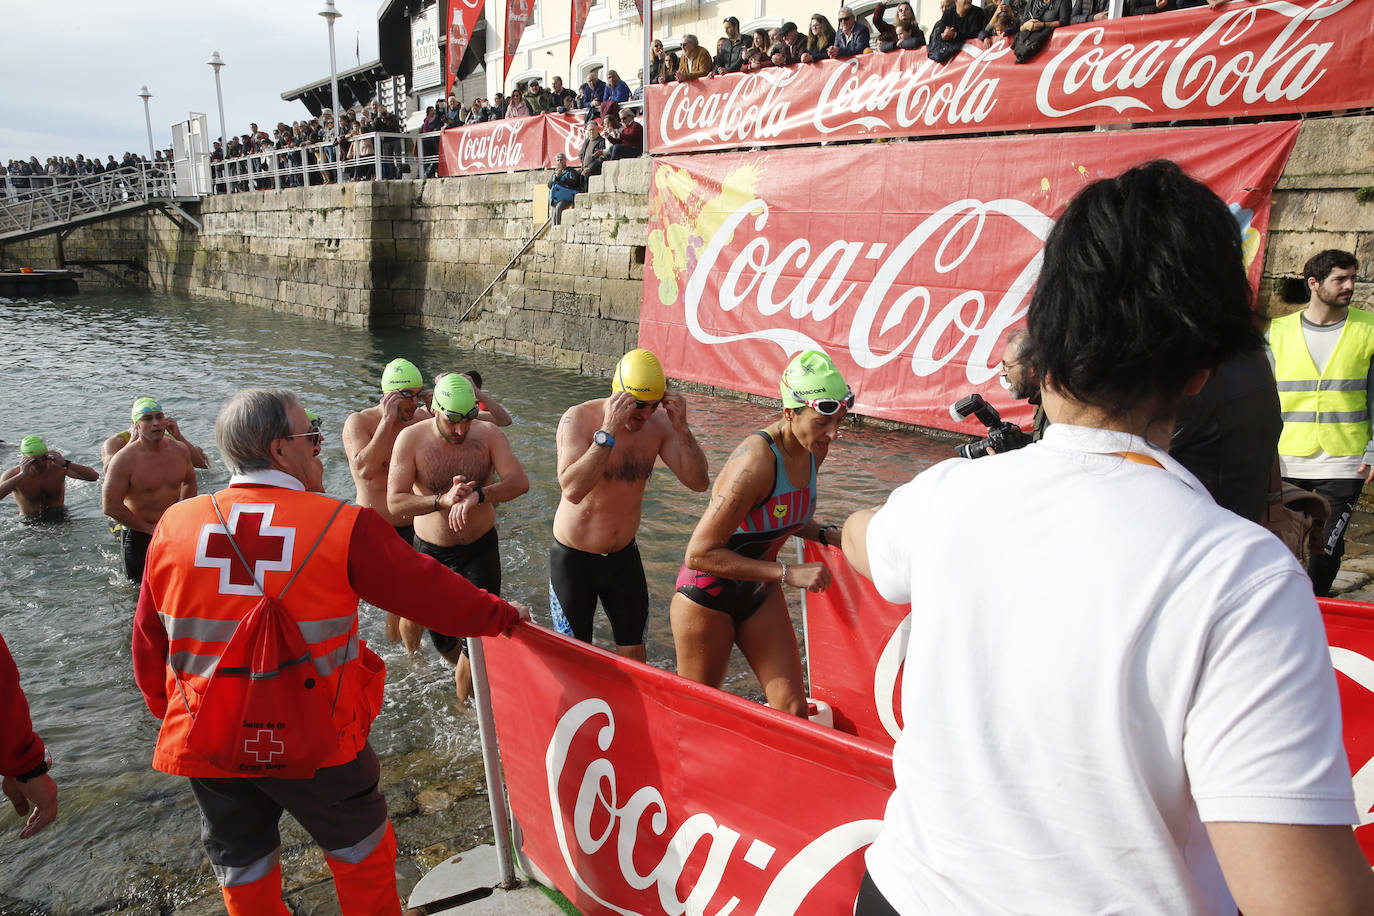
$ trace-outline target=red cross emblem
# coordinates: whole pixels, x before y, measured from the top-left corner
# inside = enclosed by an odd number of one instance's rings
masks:
[[[282,756],[285,750],[285,744],[274,737],[271,730],[261,728],[254,739],[244,740],[244,753],[252,754],[258,763],[266,764],[271,762],[275,757]]]
[[[197,547],[195,566],[219,569],[219,594],[255,596],[262,594],[258,587],[268,571],[290,571],[296,528],[271,525],[275,505],[238,503],[232,507],[224,525],[210,523],[202,527]],[[236,554],[229,533],[242,552],[245,560],[253,567],[251,576]]]

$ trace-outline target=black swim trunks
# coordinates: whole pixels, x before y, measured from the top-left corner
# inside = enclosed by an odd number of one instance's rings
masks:
[[[121,528],[119,534],[122,546],[123,563],[126,574],[130,581],[137,585],[141,584],[147,552],[153,536],[127,528]]]
[[[414,545],[416,539],[415,530],[413,525],[407,525],[405,526],[395,526],[396,533],[404,540],[407,545]]]
[[[594,614],[599,598],[606,613],[617,646],[635,646],[644,644],[647,629],[649,598],[641,557],[635,540],[619,551],[608,554],[591,553],[568,547],[555,540],[550,548],[550,604],[553,621],[558,631],[585,642],[592,642]]]
[[[435,545],[418,536],[414,537],[414,546],[417,551],[432,557],[443,565],[466,578],[473,584],[495,595],[500,596],[502,580],[497,529],[493,528],[471,544],[445,546]],[[447,654],[459,647],[466,654],[466,639],[438,633],[432,629],[428,631],[432,643],[439,652]]]

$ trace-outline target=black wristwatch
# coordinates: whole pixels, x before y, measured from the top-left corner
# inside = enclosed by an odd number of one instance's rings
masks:
[[[40,764],[24,774],[17,775],[15,778],[20,782],[26,782],[44,775],[49,771],[52,760],[51,752],[45,748],[45,752],[44,757]]]
[[[70,464],[72,463],[70,459],[64,459],[64,463],[63,468],[65,469],[69,468]]]
[[[479,505],[485,502],[485,495],[483,486],[480,483],[475,486],[475,491],[478,497],[477,502]]]

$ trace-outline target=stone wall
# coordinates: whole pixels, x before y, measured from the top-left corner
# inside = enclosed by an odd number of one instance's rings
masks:
[[[355,326],[414,327],[454,334],[462,343],[588,372],[603,371],[636,342],[648,219],[649,160],[610,162],[558,227],[549,227],[501,276],[503,270],[544,220],[547,171],[433,180],[353,183],[208,198],[191,211],[202,222],[202,231],[163,212],[146,213],[75,230],[65,243],[67,259],[135,259],[139,268],[88,268],[84,284],[135,283],[297,313]],[[1374,117],[1308,120],[1276,191],[1260,301],[1273,314],[1285,313],[1307,298],[1298,277],[1306,257],[1325,246],[1354,250],[1362,262],[1356,302],[1374,305],[1374,202],[1361,203],[1356,192],[1374,187]],[[0,266],[54,267],[54,242],[42,239],[0,248]]]

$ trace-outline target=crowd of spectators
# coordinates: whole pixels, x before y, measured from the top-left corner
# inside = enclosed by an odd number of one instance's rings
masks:
[[[170,173],[171,150],[155,151],[155,158],[150,162],[147,158],[128,151],[119,159],[109,154],[103,163],[98,156],[86,157],[82,153],[75,156],[49,156],[44,164],[34,155],[27,159],[13,159],[0,164],[0,197],[9,196],[24,197],[67,182],[88,182],[94,177],[125,168],[145,168],[149,177],[160,178]]]

